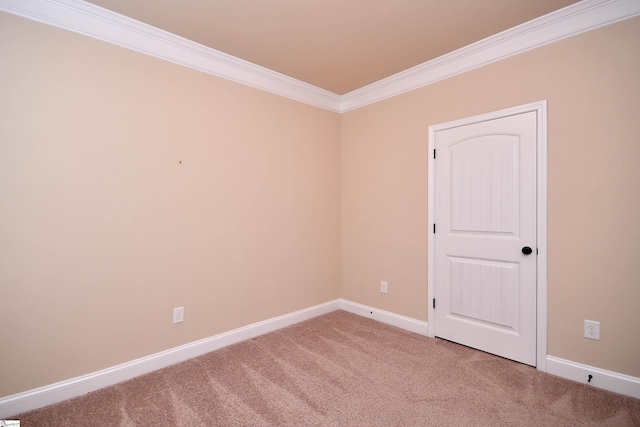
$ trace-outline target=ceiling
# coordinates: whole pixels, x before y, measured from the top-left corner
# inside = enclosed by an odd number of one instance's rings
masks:
[[[94,4],[223,52],[327,90],[342,95],[490,36],[577,2],[576,0],[136,0],[89,0]]]

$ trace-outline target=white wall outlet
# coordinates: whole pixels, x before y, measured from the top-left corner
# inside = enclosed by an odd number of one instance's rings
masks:
[[[183,322],[184,320],[184,307],[178,307],[173,309],[173,322],[174,324]]]
[[[585,318],[584,323],[584,337],[589,339],[600,340],[600,323],[596,321],[586,320]]]
[[[386,281],[382,281],[380,282],[381,284],[380,291],[385,294],[388,293],[388,283]]]

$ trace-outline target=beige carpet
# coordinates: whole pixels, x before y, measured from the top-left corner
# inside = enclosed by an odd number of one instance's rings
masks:
[[[428,426],[456,425],[465,426],[640,426],[640,400],[619,395],[538,372],[533,368],[442,340],[424,337],[342,311],[337,311],[260,337],[237,344],[132,380],[55,405],[18,416],[22,427],[43,426]]]

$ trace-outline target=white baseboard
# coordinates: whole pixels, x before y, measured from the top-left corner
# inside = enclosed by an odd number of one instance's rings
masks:
[[[9,396],[0,399],[0,419],[50,405],[128,380],[133,378],[248,339],[292,325],[339,309],[376,320],[393,326],[426,336],[429,323],[342,299],[339,299],[246,326],[106,369],[46,386]],[[551,356],[547,356],[547,373],[580,382],[588,383],[588,376],[593,375],[589,385],[640,399],[640,378],[633,377],[585,365]]]
[[[128,380],[133,378],[251,338],[273,331],[340,309],[340,299],[329,302],[253,324],[184,345],[96,372],[24,392],[5,397],[0,399],[0,420],[25,412],[50,405]]]
[[[634,377],[581,364],[552,356],[546,356],[546,371],[544,372],[575,381],[589,384],[595,387],[640,399],[640,378]],[[362,316],[366,317],[426,336],[427,332],[428,322],[418,320],[349,301],[340,299],[340,309]],[[592,375],[591,382],[588,382],[588,375]]]
[[[547,373],[575,381],[591,385],[595,387],[640,399],[640,378],[630,376],[589,366],[552,356],[547,356]],[[589,375],[593,376],[589,383]]]
[[[342,299],[340,301],[340,309],[365,317],[371,318],[378,321],[403,329],[426,336],[427,334],[427,322],[418,320],[368,306],[367,306]]]

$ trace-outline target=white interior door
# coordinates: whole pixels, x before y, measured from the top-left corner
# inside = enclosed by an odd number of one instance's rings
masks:
[[[522,113],[435,131],[435,296],[435,335],[456,342],[530,365],[536,365],[536,174],[537,132],[536,111]]]

